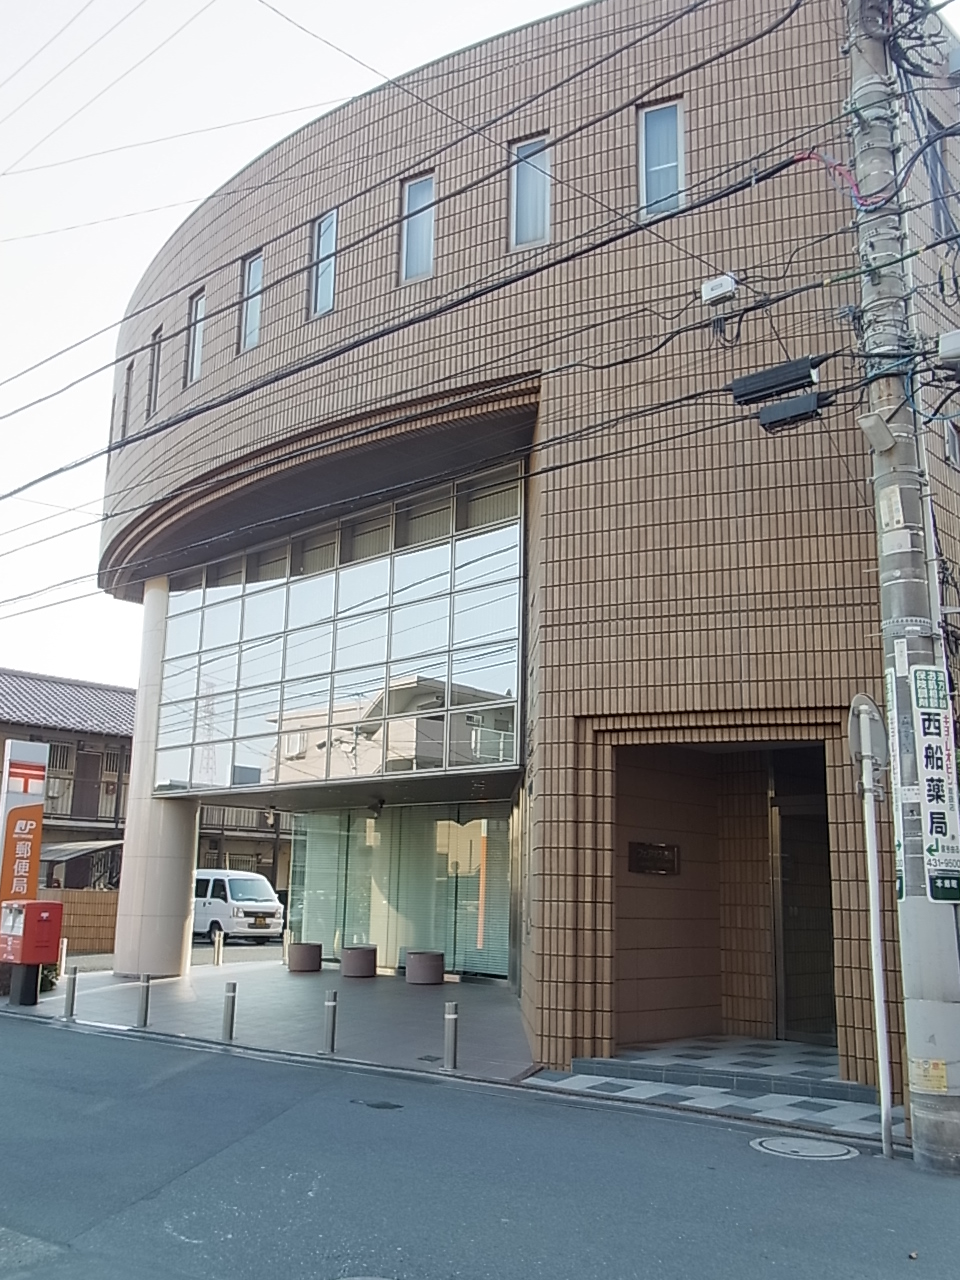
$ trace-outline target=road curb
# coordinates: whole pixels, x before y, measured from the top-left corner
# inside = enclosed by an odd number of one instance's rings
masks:
[[[394,1077],[432,1084],[465,1084],[490,1090],[502,1090],[529,1097],[555,1097],[566,1103],[574,1102],[591,1108],[626,1109],[656,1115],[666,1112],[675,1116],[692,1116],[739,1128],[759,1127],[807,1134],[818,1137],[830,1134],[871,1150],[881,1150],[880,1135],[874,1138],[845,1131],[810,1128],[799,1123],[755,1117],[721,1116],[711,1109],[684,1104],[654,1103],[647,1100],[596,1096],[557,1085],[540,1085],[531,1079],[529,1071],[506,1081],[466,1074],[388,1065],[334,1055],[312,1054],[227,1043],[179,1034],[124,1026],[42,1016],[8,1008],[0,1008],[0,1016],[60,1031],[69,1031],[131,1041],[155,1043],[202,1052],[310,1068],[343,1067],[361,1074]],[[893,1145],[900,1155],[911,1156],[912,1144],[896,1138]]]

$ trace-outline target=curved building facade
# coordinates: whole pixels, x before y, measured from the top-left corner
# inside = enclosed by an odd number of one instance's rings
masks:
[[[859,828],[845,754],[845,710],[858,688],[880,694],[877,598],[867,460],[853,415],[859,388],[847,309],[857,302],[849,210],[817,165],[799,163],[797,149],[840,151],[847,71],[822,5],[595,2],[447,57],[342,106],[269,149],[200,206],[160,251],[135,291],[120,333],[100,575],[105,589],[147,605],[117,944],[119,970],[176,973],[187,965],[197,805],[203,800],[294,812],[289,908],[295,932],[335,955],[348,943],[376,941],[382,965],[403,966],[406,948],[442,948],[448,970],[509,978],[519,996],[537,1060],[556,1065],[657,1039],[723,1033],[837,1040],[847,1076],[869,1081],[872,1059]],[[730,380],[789,359],[829,354],[820,383],[837,398],[822,420],[772,436],[730,398]],[[934,456],[943,538],[955,537],[955,504],[946,461]],[[703,304],[700,285],[729,272],[739,283],[718,307]],[[897,959],[890,954],[891,1021],[898,1036]],[[895,902],[888,882],[885,920],[895,936]]]

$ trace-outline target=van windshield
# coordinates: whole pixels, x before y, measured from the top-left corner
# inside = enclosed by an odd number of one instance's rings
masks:
[[[230,896],[233,901],[266,902],[272,902],[276,901],[274,892],[268,881],[261,876],[256,879],[229,879]]]

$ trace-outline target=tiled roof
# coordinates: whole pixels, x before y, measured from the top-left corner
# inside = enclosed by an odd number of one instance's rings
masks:
[[[36,728],[69,730],[115,736],[132,736],[136,693],[134,689],[106,685],[59,677],[0,668],[0,721]]]

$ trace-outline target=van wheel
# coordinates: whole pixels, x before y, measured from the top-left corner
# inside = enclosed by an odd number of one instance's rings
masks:
[[[210,926],[208,932],[208,936],[212,944],[218,935],[224,935],[224,931],[222,925],[218,922],[214,921]]]

